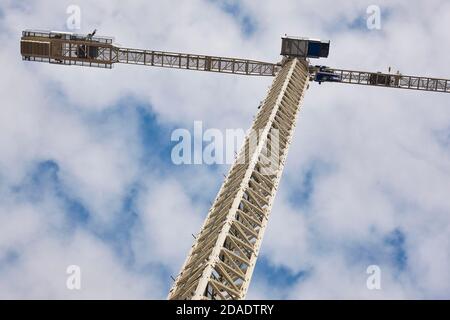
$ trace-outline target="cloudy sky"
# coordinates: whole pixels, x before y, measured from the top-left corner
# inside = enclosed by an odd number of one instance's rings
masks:
[[[450,76],[450,37],[450,2],[445,0],[413,1],[350,0],[258,1],[205,0],[177,1],[48,1],[0,1],[0,100],[0,298],[88,298],[165,299],[172,282],[179,270],[197,233],[229,165],[174,165],[171,160],[171,133],[178,128],[192,129],[194,121],[203,121],[204,128],[247,129],[272,79],[121,65],[108,70],[22,62],[19,52],[19,41],[22,29],[67,30],[67,9],[72,3],[81,9],[81,34],[98,28],[98,34],[114,36],[117,43],[129,47],[241,57],[274,62],[280,60],[280,37],[285,34],[331,39],[330,57],[320,64],[357,70],[386,71],[389,66],[406,74],[441,77]],[[293,299],[326,298],[450,298],[450,95],[337,84],[311,84],[306,96],[249,293],[247,298]],[[366,23],[368,5],[378,5],[381,11],[381,30],[368,30]],[[366,267],[377,264],[381,271],[381,290],[368,290]],[[81,267],[81,290],[67,290],[68,265]]]

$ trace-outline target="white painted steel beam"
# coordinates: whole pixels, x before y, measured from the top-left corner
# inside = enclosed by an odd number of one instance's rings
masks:
[[[272,84],[240,152],[237,157],[216,198],[183,266],[170,291],[168,299],[244,299],[250,282],[281,176],[303,96],[308,86],[309,75],[307,62],[299,59],[287,60],[276,76]]]

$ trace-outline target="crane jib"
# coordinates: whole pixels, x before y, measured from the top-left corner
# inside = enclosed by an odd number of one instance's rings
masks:
[[[275,63],[237,58],[137,49],[117,47],[113,43],[113,38],[94,36],[96,34],[83,35],[61,32],[27,30],[22,32],[21,45],[21,55],[24,60],[44,62],[63,65],[74,65],[107,68],[112,68],[113,64],[120,63],[161,67],[214,72],[242,75],[263,76],[275,76],[284,64],[295,57],[309,63],[309,58],[323,58],[328,57],[330,42],[305,38],[283,37],[281,54],[285,57],[281,62]],[[310,66],[309,70],[311,79],[317,82],[332,82],[417,90],[450,93],[450,80],[435,78],[371,72],[338,69],[321,66]]]
[[[427,91],[450,93],[450,80],[444,79],[424,77],[404,75],[398,73],[396,74],[389,74],[377,72],[371,72],[357,71],[329,68],[328,71],[337,76],[337,82],[343,83],[364,85],[386,87]]]

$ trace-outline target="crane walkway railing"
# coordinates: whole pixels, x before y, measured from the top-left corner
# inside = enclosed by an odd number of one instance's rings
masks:
[[[267,76],[274,76],[281,67],[277,64],[258,61],[245,59],[211,56],[192,54],[157,51],[133,49],[127,48],[118,48],[117,62],[130,64],[134,64],[163,67],[197,70],[246,75]]]
[[[444,79],[424,77],[403,75],[399,74],[376,73],[370,72],[346,70],[332,68],[328,68],[327,71],[339,76],[339,80],[338,82],[343,83],[365,85],[387,87],[417,90],[450,93],[450,80]]]

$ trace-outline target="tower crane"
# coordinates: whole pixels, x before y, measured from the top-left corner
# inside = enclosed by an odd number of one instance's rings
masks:
[[[231,300],[245,298],[260,249],[276,192],[277,191],[303,97],[311,81],[362,85],[450,93],[450,80],[435,78],[386,73],[349,70],[310,64],[311,59],[328,57],[330,42],[306,38],[282,37],[281,62],[273,63],[246,59],[126,48],[115,45],[112,38],[96,36],[95,31],[87,35],[63,32],[24,30],[21,39],[21,53],[23,60],[45,62],[55,64],[110,68],[116,63],[122,63],[253,76],[269,76],[274,78],[265,98],[261,103],[251,128],[217,195],[181,269],[168,295],[168,299],[220,299]]]

